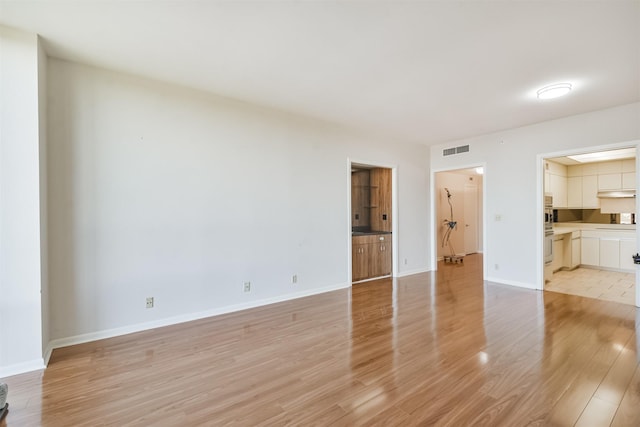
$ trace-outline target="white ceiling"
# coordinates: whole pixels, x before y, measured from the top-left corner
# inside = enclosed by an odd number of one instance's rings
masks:
[[[600,109],[640,101],[640,1],[379,1],[120,1],[0,0],[0,23],[41,35],[51,56],[177,83],[224,96],[370,131],[385,138],[431,144],[482,134]],[[532,95],[540,86],[563,81],[575,84],[570,96],[542,102]]]

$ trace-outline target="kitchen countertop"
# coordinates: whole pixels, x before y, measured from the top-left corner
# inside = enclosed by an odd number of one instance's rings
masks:
[[[606,224],[584,223],[556,223],[553,227],[554,235],[567,234],[576,231],[604,231],[635,232],[636,228],[636,224]]]
[[[387,231],[352,231],[352,236],[362,236],[373,235],[388,234],[392,234],[391,232]]]

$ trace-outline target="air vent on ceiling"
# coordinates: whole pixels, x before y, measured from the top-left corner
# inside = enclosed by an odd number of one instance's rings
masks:
[[[465,146],[461,146],[450,148],[444,149],[443,152],[443,156],[448,156],[463,153],[469,152],[469,145],[463,145]]]

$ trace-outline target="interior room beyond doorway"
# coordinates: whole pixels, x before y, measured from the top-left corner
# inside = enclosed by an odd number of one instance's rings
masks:
[[[636,234],[636,151],[634,147],[549,158],[544,160],[545,224],[544,289],[635,305],[636,297],[635,268],[632,255],[637,253]]]
[[[392,236],[393,226],[392,203],[392,169],[368,165],[351,164],[351,214],[352,248],[352,283],[392,276],[393,258],[393,240]]]
[[[483,184],[483,167],[456,170],[439,172],[435,174],[435,227],[437,235],[437,261],[441,261],[446,258],[458,259],[470,254],[483,252],[482,244],[483,240],[483,196],[482,192]]]

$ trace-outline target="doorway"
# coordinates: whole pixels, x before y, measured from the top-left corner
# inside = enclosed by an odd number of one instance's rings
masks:
[[[483,178],[484,170],[482,166],[437,172],[434,176],[434,190],[435,210],[434,215],[436,246],[434,253],[435,259],[434,266],[443,261],[464,262],[464,257],[471,254],[482,253],[484,236],[483,223]]]
[[[542,289],[639,306],[637,275],[632,255],[638,252],[636,223],[637,201],[636,195],[637,181],[637,166],[636,145],[598,147],[588,150],[558,153],[541,156],[542,187],[545,198],[552,200],[552,256],[543,264]],[[540,214],[541,223],[544,215]]]
[[[395,218],[397,209],[395,168],[391,166],[377,165],[366,162],[354,162],[349,159],[349,226],[351,233],[349,241],[350,245],[349,276],[352,283],[362,282],[393,276],[397,273],[397,234]]]

